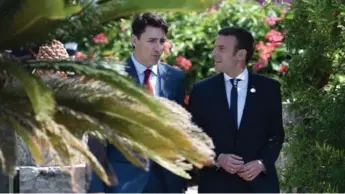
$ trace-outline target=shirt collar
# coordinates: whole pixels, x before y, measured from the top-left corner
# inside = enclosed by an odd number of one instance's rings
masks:
[[[146,69],[151,69],[152,72],[156,75],[157,75],[158,69],[158,65],[156,64],[152,66],[149,68],[147,68],[147,67],[136,60],[133,53],[132,52],[131,58],[133,62],[138,74],[143,74]]]
[[[236,78],[236,79],[240,79],[242,83],[245,82],[249,81],[248,80],[249,74],[247,68],[245,68]],[[230,76],[225,73],[224,74],[224,79],[225,81],[229,81],[230,79],[234,79],[234,78]]]

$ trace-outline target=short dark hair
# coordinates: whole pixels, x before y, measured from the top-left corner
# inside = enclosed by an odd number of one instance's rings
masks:
[[[253,55],[254,51],[254,39],[251,33],[245,29],[241,28],[233,27],[228,27],[221,29],[218,33],[218,35],[229,36],[233,36],[236,38],[237,42],[234,52],[236,52],[241,49],[245,49],[247,52],[246,59],[246,63],[248,63],[251,59]]]
[[[168,32],[168,26],[165,20],[156,14],[151,12],[145,12],[147,13],[142,13],[134,16],[132,23],[132,34],[140,38],[141,34],[145,32],[146,27],[149,26],[157,28],[161,28],[165,33],[166,35]]]

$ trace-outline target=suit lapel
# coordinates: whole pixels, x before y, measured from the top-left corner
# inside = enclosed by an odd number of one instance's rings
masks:
[[[239,128],[239,131],[244,130],[247,123],[250,122],[251,113],[252,113],[255,108],[256,102],[255,104],[256,88],[255,76],[253,73],[249,72],[248,80],[247,93],[242,117]]]
[[[139,85],[140,83],[140,82],[136,69],[132,60],[131,57],[129,57],[126,62],[126,69],[125,69],[129,76],[133,78]]]
[[[168,98],[169,94],[169,88],[168,90],[169,84],[169,76],[166,75],[168,75],[167,70],[163,64],[159,63],[158,66],[158,82],[159,92],[159,96],[163,97]]]

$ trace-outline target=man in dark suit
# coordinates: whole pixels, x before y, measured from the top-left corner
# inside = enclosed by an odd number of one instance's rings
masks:
[[[165,21],[154,13],[146,13],[135,16],[132,25],[132,37],[131,42],[134,48],[134,51],[127,61],[127,72],[137,83],[145,85],[152,95],[164,97],[183,105],[184,101],[184,73],[180,70],[160,62],[159,60],[163,51],[163,45],[166,40],[166,35],[168,31],[168,27]],[[90,186],[88,192],[132,193],[140,193],[144,192],[153,193],[181,193],[186,186],[186,181],[180,177],[163,168],[154,162],[149,161],[149,170],[147,171],[133,165],[112,145],[107,145],[104,149],[101,143],[94,138],[91,138],[88,143],[91,150],[105,167],[108,173],[114,171],[118,180],[118,184],[108,188],[93,171]]]
[[[204,168],[200,170],[199,187],[199,193],[243,193],[258,192],[263,193],[280,192],[278,179],[275,167],[275,162],[281,150],[284,139],[284,134],[282,122],[282,106],[280,88],[280,84],[275,80],[250,72],[246,66],[253,54],[254,50],[253,46],[254,40],[250,32],[240,28],[224,28],[218,32],[213,53],[216,71],[221,72],[213,77],[207,78],[194,84],[190,97],[189,109],[193,117],[194,122],[198,125],[213,139],[215,146],[217,166]]]

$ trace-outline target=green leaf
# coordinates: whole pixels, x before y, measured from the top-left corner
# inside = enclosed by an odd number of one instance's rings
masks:
[[[220,1],[217,0],[163,0],[165,1],[157,0],[144,0],[146,1],[128,0],[125,1],[121,0],[112,0],[97,7],[95,11],[101,16],[101,20],[105,22],[125,16],[137,13],[148,11],[202,11],[206,9],[210,6]]]
[[[33,41],[43,40],[48,37],[48,34],[54,30],[60,22],[70,15],[76,13],[83,8],[79,5],[74,5],[64,0],[20,0],[18,1],[12,1],[13,3],[8,2],[0,4],[0,10],[7,10],[3,14],[1,20],[0,35],[0,49],[9,49],[18,47],[22,46],[26,43]]]

